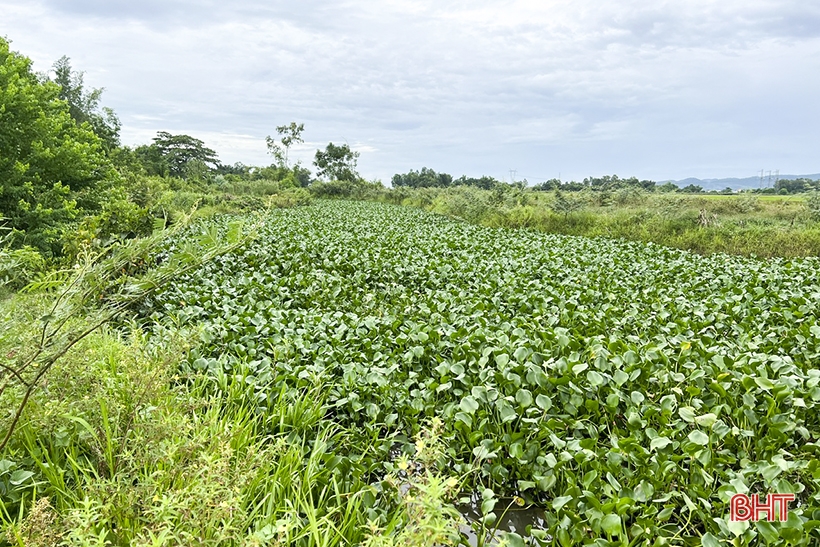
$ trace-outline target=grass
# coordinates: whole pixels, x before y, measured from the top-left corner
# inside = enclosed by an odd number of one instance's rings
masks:
[[[258,412],[253,393],[241,379],[225,376],[219,390],[210,381],[181,374],[179,364],[198,340],[196,331],[165,332],[167,336],[149,338],[134,324],[101,330],[82,341],[49,371],[48,383],[34,395],[4,456],[9,468],[2,493],[5,544],[25,546],[78,545],[347,545],[366,542],[372,545],[401,545],[410,534],[425,545],[453,543],[456,513],[444,502],[454,486],[433,474],[409,481],[386,475],[380,483],[350,468],[337,454],[356,451],[359,440],[351,432],[324,421],[326,387],[318,384],[306,391],[281,392],[264,413]],[[10,359],[32,345],[33,329],[51,299],[50,295],[16,295],[2,301],[3,326],[0,335],[0,356]],[[415,497],[401,495],[400,484],[411,484]],[[12,469],[25,481],[8,481]]]
[[[650,194],[634,190],[608,193],[584,192],[563,194],[570,207],[561,211],[556,210],[555,193],[510,189],[502,191],[457,187],[448,189],[390,190],[371,195],[373,199],[417,207],[442,214],[461,218],[490,227],[529,228],[553,233],[591,237],[604,237],[654,243],[704,254],[723,253],[764,258],[820,256],[820,224],[808,208],[806,196],[708,195]]]

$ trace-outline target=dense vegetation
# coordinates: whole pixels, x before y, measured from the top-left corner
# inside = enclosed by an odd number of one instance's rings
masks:
[[[820,307],[820,196],[695,195],[703,190],[615,176],[529,186],[423,170],[394,175],[391,190],[357,174],[358,152],[333,142],[315,153],[317,176],[288,158],[291,147],[302,142],[302,124],[281,125],[266,142],[274,163],[266,167],[225,165],[201,139],[159,131],[152,143],[132,148],[120,145],[118,120],[64,57],[54,65],[54,80],[32,73],[30,62],[0,39],[0,289],[5,290],[0,308],[0,400],[5,440],[0,448],[0,512],[6,543],[21,545],[443,545],[464,542],[469,527],[475,544],[490,539],[512,511],[527,514],[532,527],[496,537],[509,544],[570,545],[814,545],[820,542],[820,412]],[[743,524],[728,521],[728,499],[733,492],[793,492],[798,497],[787,522]],[[815,181],[797,181],[776,190],[784,194],[816,190]]]
[[[260,168],[221,165],[216,152],[194,137],[160,131],[152,143],[130,148],[119,143],[120,122],[113,111],[100,105],[102,89],[86,89],[82,72],[74,70],[67,56],[57,61],[48,76],[33,72],[30,59],[10,49],[8,41],[0,37],[0,232],[0,288],[18,288],[48,271],[73,264],[83,252],[96,252],[113,242],[149,235],[157,227],[168,225],[199,203],[202,217],[214,212],[236,212],[307,201],[310,195],[302,189],[311,182],[310,172],[300,165],[277,164]],[[329,173],[349,163],[349,157],[331,158],[328,164]],[[282,139],[289,147],[298,135],[285,133]]]
[[[151,387],[170,409],[129,394],[129,411],[101,420],[91,404],[78,418],[93,424],[91,437],[77,419],[33,411],[12,459],[44,481],[37,489],[60,502],[48,514],[66,530],[91,511],[86,529],[119,544],[140,536],[138,529],[184,530],[219,544],[213,527],[192,532],[190,488],[204,488],[209,478],[194,479],[190,486],[166,476],[176,464],[203,473],[220,473],[237,492],[228,499],[237,512],[229,542],[269,532],[270,538],[314,544],[366,540],[368,527],[394,537],[414,520],[391,481],[411,483],[441,530],[455,530],[455,518],[442,502],[477,492],[488,529],[502,511],[519,503],[543,508],[541,529],[532,540],[567,546],[608,537],[614,545],[679,544],[703,536],[706,544],[780,542],[813,545],[820,516],[820,470],[817,465],[820,374],[813,365],[820,356],[817,259],[765,262],[721,255],[700,256],[655,245],[485,228],[408,208],[359,202],[323,201],[305,208],[274,211],[253,242],[215,259],[157,294],[138,310],[157,356],[185,347],[179,372],[154,360],[150,373],[177,379]],[[795,492],[799,500],[787,523],[742,525],[727,521],[728,496],[735,492]],[[288,494],[281,490],[284,468],[301,460],[314,475]],[[120,357],[99,363],[114,384],[143,374],[118,364]],[[23,463],[43,457],[74,471],[58,476]],[[198,442],[217,469],[202,470],[200,458],[175,453]],[[191,431],[148,432],[169,413]],[[133,445],[150,433],[156,454]],[[150,493],[128,487],[136,471]],[[35,475],[15,476],[30,492]],[[283,499],[299,500],[305,507],[292,512]],[[165,252],[172,254],[185,238],[169,242]],[[360,501],[353,508],[339,503],[348,496]],[[102,388],[70,386],[74,393]],[[439,543],[456,540],[442,531]],[[220,219],[205,222],[220,230]]]

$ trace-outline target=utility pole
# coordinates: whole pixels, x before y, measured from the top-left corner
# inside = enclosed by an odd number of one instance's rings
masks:
[[[515,175],[517,172],[517,170],[515,169],[510,169],[511,183],[515,184]]]

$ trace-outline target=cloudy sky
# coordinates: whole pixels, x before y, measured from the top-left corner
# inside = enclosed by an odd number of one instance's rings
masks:
[[[800,0],[562,0],[522,1],[304,0],[297,2],[238,0],[227,2],[184,0],[0,0],[0,32],[42,72],[63,55],[69,56],[75,69],[85,71],[86,85],[105,88],[103,103],[119,113],[124,144],[148,143],[158,130],[194,135],[216,150],[224,163],[269,164],[264,139],[278,126],[294,121],[305,123],[305,145],[293,155],[309,165],[316,147],[345,142],[361,152],[359,167],[363,176],[389,181],[392,174],[426,166],[447,173],[535,181],[560,176],[566,180],[613,173],[662,180],[695,177],[753,176],[762,169],[794,174],[820,173],[820,2]]]

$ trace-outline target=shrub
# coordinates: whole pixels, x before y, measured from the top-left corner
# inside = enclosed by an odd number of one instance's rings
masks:
[[[805,205],[809,213],[810,218],[815,221],[820,221],[820,192],[812,192],[807,199]]]
[[[26,246],[19,249],[11,249],[0,239],[0,291],[9,289],[13,290],[18,289],[26,284],[37,274],[45,271],[46,264],[41,254],[35,248]]]

